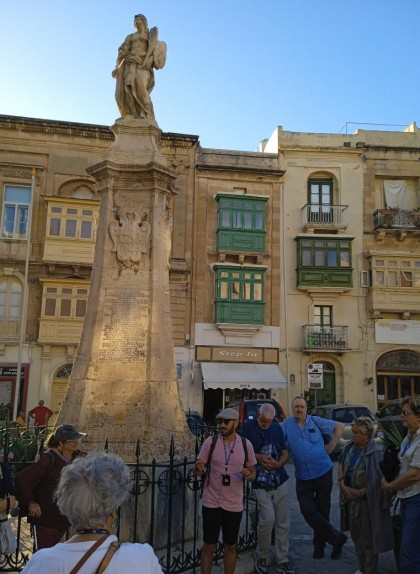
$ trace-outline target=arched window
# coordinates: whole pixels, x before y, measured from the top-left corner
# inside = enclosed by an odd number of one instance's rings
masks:
[[[377,391],[378,406],[383,406],[392,400],[420,394],[420,353],[410,350],[398,350],[385,353],[378,359],[376,367]]]
[[[59,369],[55,375],[55,379],[68,379],[70,376],[72,369],[73,365],[71,364],[67,364]]]

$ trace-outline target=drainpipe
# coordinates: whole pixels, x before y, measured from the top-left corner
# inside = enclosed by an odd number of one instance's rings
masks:
[[[282,302],[284,322],[285,344],[286,369],[287,389],[287,410],[289,413],[291,399],[290,394],[289,352],[288,329],[288,315],[286,271],[287,267],[286,262],[286,234],[285,211],[285,190],[283,180],[281,184],[281,219],[282,231],[281,235],[282,247],[281,251],[282,263],[281,267],[282,269],[282,294],[283,292]]]
[[[22,348],[24,343],[24,337],[26,329],[27,302],[28,298],[28,286],[29,264],[31,244],[32,213],[35,196],[35,181],[36,171],[33,167],[32,172],[31,196],[28,208],[27,227],[27,237],[25,263],[24,282],[22,304],[22,314],[20,328],[17,367],[15,389],[13,415],[13,421],[16,420],[20,392],[21,380]]]

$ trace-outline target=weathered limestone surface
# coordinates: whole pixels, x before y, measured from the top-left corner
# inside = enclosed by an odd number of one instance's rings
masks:
[[[146,119],[122,118],[111,128],[117,137],[104,161],[87,170],[98,182],[101,203],[94,264],[87,311],[80,343],[71,376],[68,392],[63,403],[57,424],[70,421],[88,434],[85,441],[89,449],[102,449],[107,437],[111,449],[127,460],[133,460],[136,440],[140,438],[141,460],[167,460],[172,435],[175,442],[176,453],[181,456],[193,454],[193,443],[179,399],[173,347],[169,287],[169,262],[171,243],[173,183],[176,173],[167,167],[159,149],[160,130],[154,120]]]

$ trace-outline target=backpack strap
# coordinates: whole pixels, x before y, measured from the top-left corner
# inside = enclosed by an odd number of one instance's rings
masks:
[[[245,437],[241,436],[242,443],[245,456],[244,463],[244,468],[245,468],[248,462],[248,453],[247,442]]]
[[[54,455],[52,451],[51,450],[47,450],[46,453],[49,457],[50,458],[49,465],[46,472],[46,475],[48,475],[52,469],[54,465],[55,461]]]
[[[207,485],[209,484],[210,474],[210,470],[211,462],[213,454],[219,435],[220,434],[217,434],[213,435],[211,444],[209,452],[208,459],[206,464],[207,468],[207,473],[206,471],[207,477]]]
[[[120,547],[121,543],[117,541],[113,541],[110,545],[106,553],[98,567],[98,568],[95,573],[96,574],[101,574],[104,572],[115,553],[118,549]]]
[[[103,542],[107,539],[109,535],[105,534],[99,538],[89,549],[76,564],[71,571],[70,574],[76,574],[88,559]]]

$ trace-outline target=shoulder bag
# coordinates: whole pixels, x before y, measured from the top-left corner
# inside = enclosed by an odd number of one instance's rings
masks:
[[[85,563],[88,559],[97,549],[107,539],[109,535],[105,534],[95,542],[92,546],[82,557],[73,568],[69,574],[76,574]],[[114,540],[110,545],[100,564],[94,574],[102,574],[106,569],[114,554],[118,550],[120,543]]]

